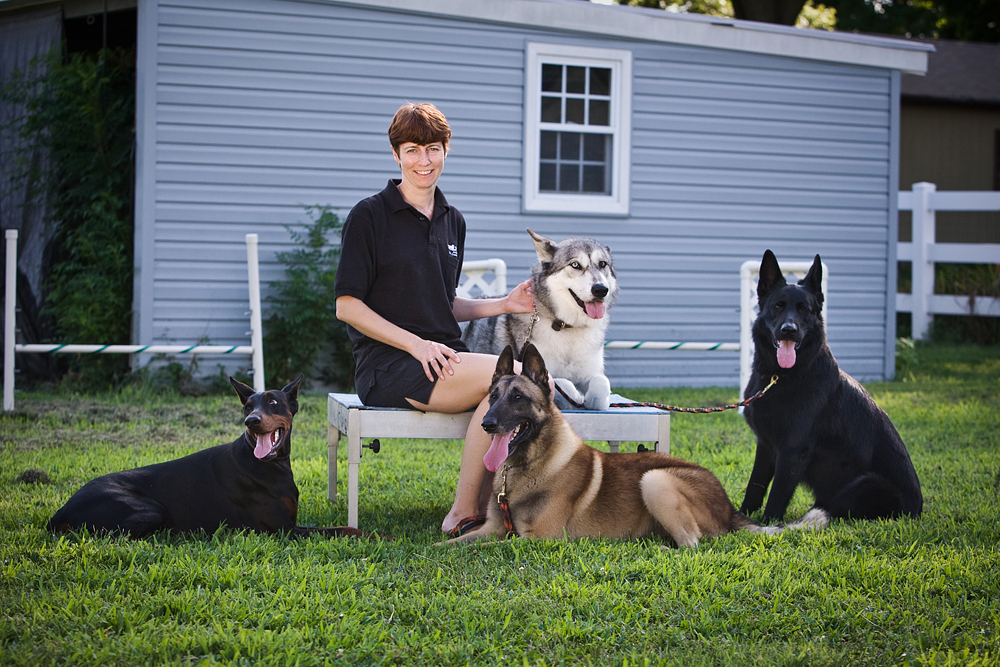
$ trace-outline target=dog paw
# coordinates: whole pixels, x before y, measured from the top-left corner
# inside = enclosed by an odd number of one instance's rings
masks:
[[[600,375],[591,379],[584,403],[585,407],[589,410],[607,410],[610,405],[610,399],[611,393],[610,382],[606,376]]]
[[[562,410],[567,410],[578,409],[584,404],[585,398],[570,380],[563,378],[555,378],[554,381],[558,390],[555,395],[555,404]]]

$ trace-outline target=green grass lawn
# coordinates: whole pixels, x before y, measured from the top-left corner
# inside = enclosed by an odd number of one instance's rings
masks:
[[[619,542],[596,540],[541,542],[519,539],[462,547],[441,547],[438,526],[453,499],[461,442],[387,440],[378,456],[367,452],[361,470],[360,527],[395,536],[393,541],[303,539],[224,533],[208,536],[158,536],[138,541],[90,536],[53,536],[45,531],[46,520],[83,482],[105,473],[173,458],[235,438],[241,430],[236,395],[190,399],[135,388],[112,396],[18,395],[18,410],[0,418],[0,664],[144,665],[148,664],[583,665],[989,665],[1000,664],[1000,348],[921,347],[905,381],[867,386],[903,435],[923,486],[925,514],[915,521],[836,523],[824,531],[767,536],[738,533],[707,541],[694,550],[662,550],[659,539]],[[738,506],[751,468],[755,442],[739,414],[673,415],[671,452],[713,470]],[[295,423],[293,466],[301,493],[300,524],[346,524],[346,500],[333,507],[326,499],[325,396],[307,395]],[[628,396],[692,407],[735,402],[736,388],[627,390]],[[24,483],[18,478],[27,469],[42,469],[52,484]],[[809,494],[798,491],[788,513],[793,518],[809,508]],[[341,448],[341,490],[346,492],[346,446]]]

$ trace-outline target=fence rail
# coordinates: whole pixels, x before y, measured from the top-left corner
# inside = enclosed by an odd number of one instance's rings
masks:
[[[1000,192],[937,192],[935,184],[923,182],[914,184],[910,192],[902,191],[898,193],[898,209],[912,211],[912,242],[898,243],[897,260],[912,262],[912,289],[910,294],[896,294],[896,311],[912,313],[913,338],[924,339],[935,314],[950,315],[969,314],[1000,317],[1000,299],[989,297],[977,297],[973,300],[963,295],[934,295],[934,263],[1000,264],[1000,244],[936,243],[936,211],[1000,211]]]

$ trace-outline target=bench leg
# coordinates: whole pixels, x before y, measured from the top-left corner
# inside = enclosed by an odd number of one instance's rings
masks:
[[[610,453],[618,453],[619,449],[620,441],[608,441]]]
[[[659,440],[655,444],[654,451],[670,454],[670,413],[666,412],[658,417],[657,427]]]
[[[348,525],[353,528],[358,528],[359,467],[362,451],[362,441],[359,421],[356,417],[357,411],[352,410],[349,414],[347,439],[348,443]]]
[[[328,449],[328,500],[332,503],[337,503],[337,478],[338,474],[337,463],[337,458],[340,435],[340,431],[332,425],[328,423],[327,445]]]

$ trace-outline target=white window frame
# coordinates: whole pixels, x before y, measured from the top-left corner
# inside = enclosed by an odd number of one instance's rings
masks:
[[[526,51],[523,209],[528,212],[602,214],[625,215],[629,213],[629,199],[631,144],[631,103],[632,51],[554,44],[528,43]],[[612,80],[609,130],[612,137],[612,156],[611,195],[603,195],[557,192],[543,192],[539,191],[540,131],[546,129],[566,132],[566,125],[540,122],[542,64],[547,63],[608,68],[612,69]]]

